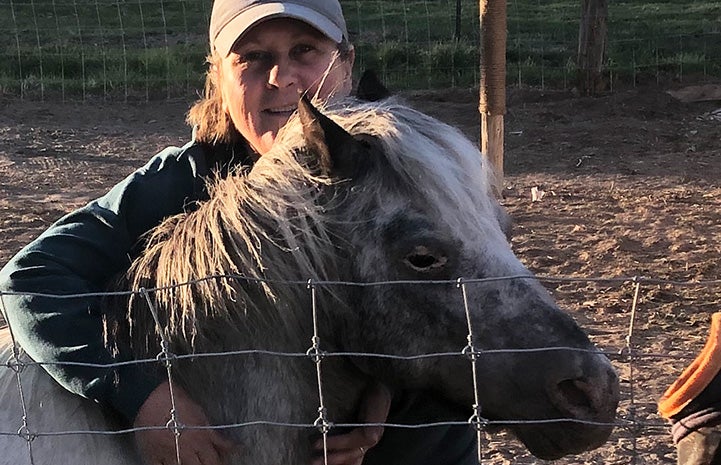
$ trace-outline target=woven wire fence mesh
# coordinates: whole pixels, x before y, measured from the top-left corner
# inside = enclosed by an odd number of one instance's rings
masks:
[[[308,342],[308,351],[293,353],[254,349],[177,355],[164,335],[163,324],[149,296],[158,289],[144,289],[115,293],[124,296],[137,295],[146,301],[158,328],[161,351],[153,358],[106,365],[59,362],[92,367],[117,367],[128,364],[161,364],[165,369],[173,398],[174,366],[179,360],[190,358],[200,360],[210,357],[230,358],[261,354],[265,356],[307,358],[314,362],[317,381],[318,418],[308,418],[308,423],[281,422],[260,418],[245,419],[237,423],[197,427],[183,426],[183,420],[172,407],[168,413],[169,422],[163,427],[181,436],[186,429],[269,427],[300,428],[319,431],[325,438],[335,428],[351,428],[366,425],[416,429],[447,425],[465,425],[477,432],[479,464],[507,463],[497,452],[504,447],[511,447],[514,463],[536,464],[547,462],[532,457],[517,446],[499,445],[488,429],[500,425],[539,425],[564,421],[571,429],[575,423],[600,424],[595,422],[565,417],[552,419],[532,418],[525,420],[486,419],[483,415],[483,399],[479,397],[478,380],[490,374],[476,372],[476,362],[479,358],[501,354],[517,354],[564,350],[587,351],[582,349],[554,346],[525,349],[481,350],[470,323],[474,309],[469,305],[465,292],[470,286],[508,280],[527,280],[528,276],[509,277],[444,281],[404,281],[365,283],[296,281],[279,284],[306,287],[311,298],[308,314],[313,321],[313,336]],[[454,285],[461,295],[468,328],[467,344],[459,346],[457,351],[444,353],[398,354],[351,352],[328,352],[323,350],[324,342],[318,331],[318,319],[322,317],[316,306],[316,292],[325,292],[337,286],[393,286],[397,284],[427,286],[431,284]],[[441,363],[450,357],[464,357],[473,371],[472,381],[476,401],[468,407],[468,420],[413,424],[403,423],[330,423],[324,403],[324,393],[327,381],[322,372],[323,361],[331,357],[367,357],[398,360],[410,363],[422,359],[434,359]],[[661,288],[709,290],[717,288],[721,281],[683,282],[640,277],[622,278],[593,278],[537,277],[545,286],[576,286],[627,287],[631,297],[625,317],[625,325],[607,329],[609,337],[593,339],[599,352],[607,355],[621,377],[621,400],[615,420],[607,424],[616,428],[610,441],[598,451],[590,452],[581,457],[569,457],[556,463],[653,463],[646,460],[651,454],[656,458],[663,453],[638,444],[641,439],[654,436],[669,445],[668,424],[654,412],[658,394],[644,390],[645,382],[671,363],[686,367],[697,354],[689,345],[655,352],[641,328],[649,319],[649,311],[641,304],[644,294]],[[32,449],[34,442],[43,437],[81,436],[86,437],[128,435],[146,428],[108,429],[58,429],[44,430],[33,424],[37,416],[38,400],[25,396],[34,388],[22,382],[22,372],[29,367],[52,365],[41,361],[33,361],[24,355],[11,332],[12,355],[0,365],[4,379],[9,374],[15,378],[21,414],[13,425],[0,424],[0,437],[17,437],[26,445],[28,464],[45,464],[55,459],[42,456]],[[235,275],[206,277],[206,279],[235,279],[245,281],[259,281]],[[36,296],[69,299],[91,295],[50,296],[43,294],[27,294]],[[677,370],[667,370],[670,383],[678,374]],[[6,312],[3,296],[0,292],[0,309]],[[177,286],[195,285],[203,280]],[[27,414],[34,407],[34,415]]]
[[[211,0],[0,0],[0,54],[0,94],[32,99],[62,99],[83,100],[94,98],[128,101],[189,97],[202,88]],[[357,55],[357,70],[372,68],[394,89],[417,89],[476,86],[479,79],[479,2],[474,0],[342,0],[342,4]],[[717,2],[702,0],[655,1],[631,0],[609,3],[607,76],[611,85],[672,78],[711,77],[721,75],[721,8]],[[520,0],[508,2],[507,74],[510,85],[567,88],[574,87],[580,8],[578,0]]]

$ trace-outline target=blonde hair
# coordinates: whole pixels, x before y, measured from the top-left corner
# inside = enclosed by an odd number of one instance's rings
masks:
[[[223,143],[234,143],[242,141],[243,137],[235,127],[229,115],[223,108],[222,93],[219,86],[217,70],[223,59],[213,50],[207,57],[208,68],[206,75],[203,97],[196,101],[187,113],[186,121],[194,130],[194,141],[212,144]],[[340,59],[347,62],[352,56],[353,47],[347,39],[343,39],[337,46]]]

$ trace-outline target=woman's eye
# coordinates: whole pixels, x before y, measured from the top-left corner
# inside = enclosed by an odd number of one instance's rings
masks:
[[[308,44],[300,44],[295,46],[294,46],[291,52],[292,56],[297,57],[301,57],[315,49],[314,47]]]
[[[239,61],[242,63],[246,63],[250,64],[257,63],[261,63],[270,60],[270,54],[266,52],[260,51],[251,51],[241,54]]]

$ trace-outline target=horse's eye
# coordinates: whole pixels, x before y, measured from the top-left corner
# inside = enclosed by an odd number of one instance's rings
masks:
[[[439,270],[445,266],[447,262],[447,257],[444,255],[435,251],[431,250],[424,246],[416,246],[404,259],[405,263],[417,272],[427,272]]]

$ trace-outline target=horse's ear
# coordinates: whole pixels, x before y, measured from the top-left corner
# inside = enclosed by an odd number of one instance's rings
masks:
[[[307,148],[315,160],[312,160],[320,174],[333,177],[352,178],[357,170],[357,163],[355,153],[356,146],[361,144],[352,137],[353,136],[313,106],[304,93],[299,100],[298,111],[303,128],[303,133]]]
[[[381,81],[373,70],[366,70],[362,75],[359,81],[357,90],[356,97],[361,100],[374,102],[388,97],[392,94]]]

